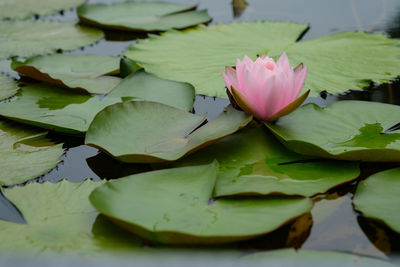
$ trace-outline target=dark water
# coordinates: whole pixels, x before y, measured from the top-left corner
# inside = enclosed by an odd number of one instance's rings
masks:
[[[394,256],[400,250],[400,236],[377,222],[363,218],[353,210],[351,202],[356,183],[337,188],[331,192],[314,198],[315,205],[310,215],[305,215],[294,223],[263,237],[240,244],[242,249],[270,249],[290,246],[318,250],[332,250],[349,252],[386,259]],[[400,1],[396,0],[334,0],[248,0],[249,5],[243,10],[232,8],[231,0],[206,0],[192,1],[182,0],[171,2],[190,3],[199,3],[199,9],[206,8],[213,19],[212,24],[236,21],[276,20],[310,24],[310,30],[303,36],[303,40],[338,32],[361,30],[376,32],[384,32],[393,37],[400,38]],[[50,138],[65,143],[67,150],[60,164],[48,173],[32,181],[49,181],[56,182],[66,178],[72,182],[79,182],[87,178],[95,180],[116,178],[139,172],[150,170],[150,166],[138,164],[122,164],[96,149],[83,145],[83,138],[66,136],[50,132]],[[307,99],[307,102],[313,102],[325,106],[332,102],[349,99],[382,102],[400,105],[400,80],[396,79],[389,84],[372,85],[364,90],[351,90],[340,95],[330,95],[322,93],[320,97]],[[105,39],[93,45],[67,53],[87,53],[117,56],[122,55],[128,45],[135,43],[135,39],[144,37],[118,32],[107,32]],[[197,96],[194,108],[196,114],[208,114],[208,120],[213,120],[229,102],[225,99]],[[4,197],[0,197],[0,218],[21,223],[23,219],[15,208]],[[394,166],[387,164],[364,164],[362,179],[372,173]],[[69,20],[77,19],[73,9],[56,15],[45,17],[46,19]],[[0,71],[7,71],[11,76],[18,77],[17,73],[9,72],[7,61],[0,61]],[[88,1],[92,2],[113,2],[111,1]]]

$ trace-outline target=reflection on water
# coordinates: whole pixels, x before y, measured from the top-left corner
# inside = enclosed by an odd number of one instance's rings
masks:
[[[356,215],[352,208],[351,195],[345,195],[331,199],[322,199],[316,203],[312,211],[314,223],[310,236],[302,247],[307,249],[328,250],[334,250],[378,257],[383,258],[387,258],[384,253],[371,244],[358,224]]]
[[[248,5],[247,1],[245,0],[232,0],[233,15],[235,19],[236,18],[237,18],[241,16],[241,15],[245,10]]]
[[[387,26],[386,31],[392,38],[400,38],[400,7],[398,7],[395,14],[390,21]]]
[[[400,235],[394,232],[386,226],[379,222],[374,220],[368,219],[358,215],[357,220],[361,228],[368,238],[371,243],[378,249],[386,254],[393,253],[400,253]]]

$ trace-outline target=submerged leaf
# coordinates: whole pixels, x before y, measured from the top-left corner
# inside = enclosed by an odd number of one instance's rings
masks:
[[[209,165],[193,166],[156,171],[129,176],[118,180],[111,181],[96,189],[90,196],[90,200],[97,209],[124,228],[140,236],[157,242],[173,244],[185,243],[194,244],[225,243],[248,239],[273,231],[290,220],[310,210],[312,206],[311,200],[306,198],[294,198],[286,199],[280,198],[258,199],[219,199],[211,202],[211,196],[214,186],[218,167],[216,161]]]

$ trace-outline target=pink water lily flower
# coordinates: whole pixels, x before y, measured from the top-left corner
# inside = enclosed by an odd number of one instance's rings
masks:
[[[308,96],[309,90],[299,97],[304,84],[308,68],[301,63],[294,69],[290,67],[289,61],[287,56],[284,52],[276,63],[273,59],[265,55],[258,58],[253,62],[249,57],[245,56],[242,62],[237,58],[236,69],[227,66],[225,72],[221,73],[228,89],[228,94],[241,109],[250,114],[263,121],[273,121],[280,117],[288,114],[301,105]]]

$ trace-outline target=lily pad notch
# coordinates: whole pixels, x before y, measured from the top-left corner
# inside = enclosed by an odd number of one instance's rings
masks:
[[[252,116],[228,106],[217,118],[203,126],[207,116],[194,115],[183,110],[159,103],[143,101],[127,101],[108,106],[96,115],[86,135],[85,143],[100,149],[106,152],[121,161],[131,163],[145,163],[169,161],[173,161],[211,144],[224,137],[235,132],[246,125],[252,120]]]
[[[210,164],[169,169],[144,173],[125,177],[118,180],[111,181],[93,191],[89,198],[94,207],[118,225],[146,239],[160,243],[173,244],[212,244],[233,242],[253,238],[273,231],[290,221],[311,210],[313,202],[308,198],[276,198],[218,199],[210,203],[218,169],[218,165],[216,161]]]

